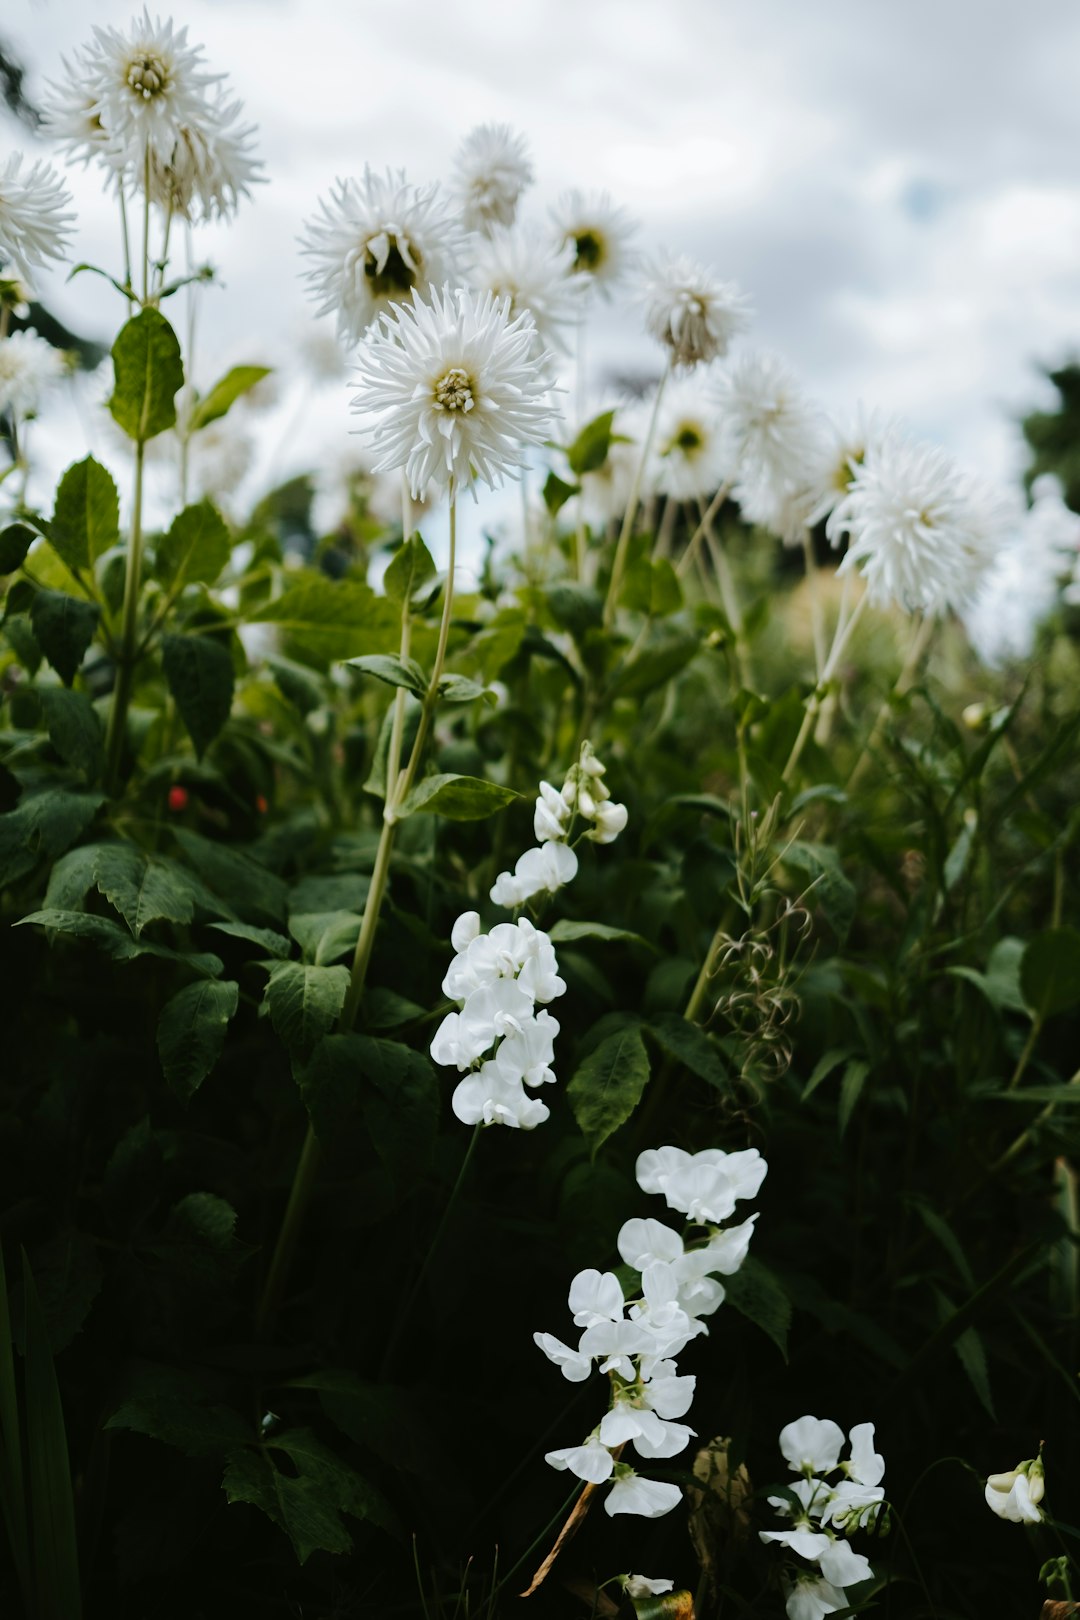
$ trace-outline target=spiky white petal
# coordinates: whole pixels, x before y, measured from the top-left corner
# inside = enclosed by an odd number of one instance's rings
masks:
[[[466,229],[484,232],[513,224],[520,195],[535,178],[524,138],[505,124],[485,124],[476,127],[464,139],[455,157],[452,190],[459,203]]]
[[[648,331],[670,351],[673,364],[687,368],[725,356],[734,337],[748,327],[750,320],[750,303],[735,284],[718,281],[712,270],[686,256],[669,255],[649,265],[645,289],[645,320]]]
[[[241,197],[250,195],[251,184],[263,183],[262,164],[251,151],[256,133],[255,126],[239,123],[243,104],[222,96],[207,106],[201,122],[180,127],[174,147],[167,155],[154,151],[150,163],[150,198],[158,205],[193,223],[228,218],[236,213]]]
[[[871,600],[934,614],[970,605],[988,565],[1004,543],[1009,509],[999,493],[962,472],[943,449],[910,440],[893,430],[857,469],[849,491],[830,516],[826,533],[835,542],[846,536],[849,547],[839,569],[861,569]]]
[[[668,384],[661,402],[648,471],[650,482],[657,492],[681,501],[692,501],[712,496],[728,477],[727,447],[718,419],[718,414],[712,394],[694,377],[674,379]]]
[[[63,357],[55,348],[34,332],[22,330],[0,341],[0,417],[9,411],[19,418],[37,412],[43,393],[64,371]]]
[[[24,154],[16,152],[9,157],[0,174],[0,262],[21,281],[33,285],[35,269],[45,266],[50,259],[62,260],[67,250],[67,240],[74,215],[69,208],[71,197],[56,171],[41,160],[23,169]]]
[[[320,199],[318,213],[306,223],[301,251],[314,262],[306,277],[320,314],[335,314],[340,338],[354,345],[379,316],[417,291],[422,297],[428,286],[458,281],[465,248],[464,235],[437,183],[420,188],[408,183],[403,169],[379,175],[366,166],[361,180],[337,180],[328,198]]]
[[[575,188],[563,194],[551,214],[558,247],[569,246],[573,254],[571,273],[584,275],[607,296],[625,272],[631,259],[630,246],[636,227],[627,212],[614,204],[607,192],[585,192]]]
[[[376,471],[404,466],[414,498],[420,498],[431,487],[447,489],[452,479],[458,487],[479,480],[493,488],[523,465],[526,446],[543,442],[552,427],[550,356],[536,351],[535,328],[527,313],[511,318],[504,300],[462,288],[453,291],[447,286],[440,291],[431,287],[427,301],[414,294],[411,303],[396,305],[358,353],[359,385],[352,407],[373,419],[362,429],[377,452]]]
[[[823,428],[821,413],[805,394],[790,368],[776,354],[751,352],[738,357],[718,373],[718,419],[725,443],[725,460],[735,483],[734,493],[742,508],[759,521],[789,493],[807,486],[820,462]]]
[[[584,278],[572,276],[573,250],[568,244],[554,246],[547,235],[535,227],[519,227],[512,230],[496,228],[476,245],[470,281],[479,289],[508,299],[512,317],[526,310],[532,316],[541,344],[569,352],[567,332],[583,318],[583,296],[587,290]]]
[[[897,419],[876,410],[867,411],[860,403],[851,422],[841,425],[830,421],[823,434],[820,460],[809,487],[813,491],[814,499],[808,521],[812,525],[826,519],[850,488],[858,468],[889,434],[899,430]]]
[[[1057,601],[1060,581],[1080,562],[1080,518],[1065,505],[1055,478],[1036,480],[1034,505],[1018,519],[1007,543],[988,569],[973,604],[962,614],[965,629],[980,660],[991,667],[1030,658],[1039,626],[1048,618]]]

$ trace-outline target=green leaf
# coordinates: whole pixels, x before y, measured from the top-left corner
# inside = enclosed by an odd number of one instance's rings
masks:
[[[595,939],[611,942],[627,942],[655,951],[656,947],[642,936],[634,932],[596,922],[557,919],[547,932],[554,943],[570,943],[585,939]]]
[[[91,455],[67,468],[58,486],[54,512],[49,531],[50,543],[67,565],[74,570],[86,570],[119,540],[119,494],[111,475]]]
[[[847,1064],[842,1078],[838,1111],[838,1127],[841,1138],[844,1136],[852,1114],[860,1097],[871,1066],[866,1060],[854,1059]]]
[[[299,945],[305,958],[320,966],[333,962],[336,957],[352,952],[355,948],[362,921],[361,914],[347,910],[340,909],[326,912],[290,912],[289,932]]]
[[[849,1048],[835,1048],[826,1052],[817,1062],[807,1082],[802,1094],[802,1101],[806,1101],[821,1084],[838,1066],[853,1055]]]
[[[1033,938],[1027,946],[1020,964],[1020,985],[1025,1002],[1039,1020],[1068,1010],[1080,1003],[1080,931],[1071,926],[1047,930]]]
[[[324,678],[314,673],[308,668],[291,660],[275,656],[268,656],[265,662],[282,694],[301,714],[305,716],[325,703],[327,699],[327,690]]]
[[[191,432],[197,432],[225,415],[234,403],[271,373],[271,367],[250,364],[235,366],[229,369],[198,402],[190,420],[189,427]]]
[[[278,963],[271,969],[264,995],[264,1003],[275,1031],[291,1051],[300,1053],[310,1050],[334,1025],[343,1005],[350,981],[349,970],[342,966],[320,967],[290,961]]]
[[[401,604],[411,600],[416,591],[434,577],[436,572],[435,563],[418,531],[404,542],[396,552],[385,572],[383,583],[386,594],[392,601]]]
[[[318,1043],[299,1077],[299,1088],[317,1137],[326,1145],[345,1134],[352,1119],[362,1118],[379,1157],[397,1182],[411,1182],[429,1157],[437,1126],[439,1105],[439,1085],[429,1058],[398,1042],[352,1033],[327,1035]]]
[[[652,1018],[646,1028],[664,1050],[696,1076],[716,1089],[726,1092],[729,1088],[728,1074],[724,1061],[716,1044],[700,1026],[689,1021],[677,1013],[665,1013]]]
[[[258,947],[261,954],[286,959],[291,953],[291,942],[284,936],[274,931],[250,925],[225,921],[217,921],[209,924],[210,927],[230,936],[250,943]]]
[[[122,916],[136,939],[148,924],[157,920],[166,920],[179,924],[189,924],[194,914],[195,897],[186,873],[173,861],[157,856],[147,856],[130,843],[96,845],[94,854],[93,879],[99,890]]]
[[[421,666],[411,658],[403,658],[398,654],[388,654],[376,653],[345,660],[346,666],[372,676],[394,687],[403,687],[423,699],[427,690],[427,679]]]
[[[625,663],[614,673],[610,688],[612,695],[629,696],[640,696],[665,685],[693,659],[701,646],[701,638],[697,633],[670,627],[663,629],[646,642],[642,651],[634,661]]]
[[[284,921],[287,909],[287,888],[284,882],[265,866],[234,846],[227,846],[182,827],[176,827],[173,833],[194,868],[212,890],[230,904],[243,920],[266,919],[273,923]]]
[[[619,1030],[604,1039],[581,1063],[567,1087],[567,1099],[594,1156],[600,1147],[632,1114],[642,1095],[650,1073],[649,1059],[639,1028],[634,1024]]]
[[[458,673],[447,673],[440,678],[438,689],[438,696],[442,701],[456,703],[484,700],[494,704],[496,700],[496,694],[489,688]]]
[[[542,494],[545,505],[549,514],[554,517],[568,500],[580,493],[580,485],[564,482],[553,471],[549,471],[543,487]]]
[[[15,572],[23,563],[34,541],[38,537],[36,531],[20,521],[9,524],[0,531],[0,575],[5,575]]]
[[[158,574],[167,585],[174,586],[187,582],[213,583],[228,563],[231,553],[231,540],[228,528],[220,514],[209,499],[181,510],[157,546],[156,565]]]
[[[37,590],[30,606],[30,618],[35,638],[42,651],[67,686],[71,685],[92,640],[100,618],[100,608],[95,604],[54,590]]]
[[[0,816],[0,884],[12,883],[31,872],[40,860],[53,860],[76,842],[90,824],[104,800],[100,793],[84,793],[63,789],[47,789],[39,794],[25,795],[15,809]]]
[[[804,874],[811,880],[804,894],[809,908],[819,907],[841,942],[845,941],[855,915],[856,893],[854,886],[842,871],[837,852],[828,845],[795,840],[783,850],[782,861]]]
[[[585,425],[567,450],[567,456],[570,467],[575,476],[579,478],[584,474],[598,470],[607,458],[613,437],[612,426],[616,411],[612,410],[603,413]]]
[[[231,1408],[210,1403],[205,1392],[188,1393],[171,1387],[173,1382],[181,1383],[183,1374],[173,1380],[162,1378],[157,1388],[153,1379],[143,1378],[136,1383],[136,1389],[105,1422],[104,1429],[130,1431],[156,1439],[192,1457],[225,1455],[250,1440],[250,1431],[240,1414]]]
[[[47,908],[22,917],[15,926],[34,925],[89,941],[99,947],[115,962],[127,962],[142,956],[149,955],[181,964],[199,976],[218,977],[224,969],[221,959],[210,953],[182,952],[143,940],[135,940],[127,930],[108,918],[82,912]]]
[[[184,383],[184,376],[179,344],[169,323],[156,309],[143,310],[122,328],[112,348],[116,384],[108,406],[112,416],[132,440],[144,442],[174,426],[176,421],[175,396]]]
[[[85,1233],[69,1229],[33,1251],[32,1268],[40,1301],[50,1349],[54,1356],[67,1347],[80,1331],[102,1287],[103,1275],[96,1242]],[[25,1321],[21,1337],[25,1343]]]
[[[63,1410],[40,1299],[24,1251],[23,1264],[26,1341],[24,1380],[30,1519],[33,1531],[33,1561],[36,1577],[39,1620],[78,1620],[82,1613],[72,1482]]]
[[[199,758],[224,726],[230,715],[235,684],[232,660],[227,646],[212,636],[165,634],[162,644],[162,662],[167,683]]]
[[[603,619],[603,599],[595,588],[572,581],[563,580],[542,588],[542,594],[548,610],[559,628],[567,630],[580,643],[591,630],[599,629]]]
[[[146,1249],[173,1272],[177,1283],[184,1289],[201,1293],[231,1287],[237,1268],[250,1252],[235,1238],[236,1212],[227,1201],[211,1193],[201,1192],[187,1195],[173,1206],[161,1235]]]
[[[725,1301],[766,1333],[776,1345],[787,1362],[787,1341],[792,1312],[789,1298],[777,1277],[759,1261],[752,1257],[747,1259],[737,1273],[723,1278]]]
[[[39,691],[44,721],[50,740],[65,763],[82,772],[91,784],[98,775],[102,758],[103,730],[99,716],[89,698],[83,693],[64,688],[42,687]]]
[[[990,955],[985,974],[966,966],[954,966],[947,969],[950,974],[975,984],[995,1009],[1028,1013],[1020,982],[1020,966],[1026,948],[1024,941],[1008,935],[997,943]]]
[[[422,1476],[428,1473],[433,1461],[433,1439],[423,1406],[413,1389],[365,1380],[347,1369],[321,1369],[289,1381],[288,1387],[315,1390],[326,1416],[347,1436],[397,1469]]]
[[[335,581],[313,574],[288,585],[281,596],[250,614],[251,621],[278,624],[289,656],[325,668],[332,662],[372,652],[392,651],[400,634],[399,615],[388,598],[380,597],[362,580],[348,579]]]
[[[343,1512],[397,1533],[397,1522],[391,1509],[379,1492],[305,1429],[292,1429],[275,1436],[260,1450],[239,1450],[230,1457],[222,1483],[229,1503],[246,1502],[259,1508],[288,1535],[300,1565],[316,1550],[345,1554],[351,1550],[352,1540],[340,1518]],[[279,1454],[288,1461],[288,1472],[276,1467],[271,1453]]]
[[[391,1030],[413,1022],[427,1015],[427,1009],[392,990],[384,987],[372,987],[367,989],[362,999],[359,1022],[364,1030]]]
[[[522,796],[513,790],[485,779],[453,774],[437,774],[424,778],[414,786],[399,810],[402,817],[418,812],[441,814],[449,819],[462,821],[484,819]]]
[[[169,1086],[186,1103],[215,1066],[223,1047],[228,1024],[237,1011],[240,987],[233,981],[206,980],[184,987],[162,1007],[157,1030],[157,1044],[164,1074]]]

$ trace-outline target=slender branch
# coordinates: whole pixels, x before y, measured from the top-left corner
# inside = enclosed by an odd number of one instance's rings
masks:
[[[676,567],[676,573],[680,578],[687,573],[695,561],[700,543],[706,532],[707,527],[713,520],[730,492],[731,480],[723,482],[712,498],[682,554]]]
[[[869,596],[864,592],[846,622],[839,624],[818,685],[808,701],[802,724],[782,774],[782,780],[787,783],[791,780],[806,744],[814,728],[828,684],[833,677],[841,657],[866,605]]]
[[[923,615],[919,619],[900,673],[892,689],[891,695],[881,705],[870,733],[852,772],[847,785],[849,791],[861,778],[870,763],[871,758],[884,730],[890,710],[892,698],[903,696],[911,688],[938,620],[932,615]]]
[[[671,373],[671,364],[669,360],[660,378],[647,428],[636,467],[615,552],[607,596],[605,602],[603,619],[605,627],[610,627],[616,609],[632,533],[637,513],[645,467],[651,450],[660,408],[667,381]]]

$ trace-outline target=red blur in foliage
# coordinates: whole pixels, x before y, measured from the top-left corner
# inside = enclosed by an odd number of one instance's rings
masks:
[[[187,808],[189,801],[189,793],[183,786],[175,785],[168,790],[168,807],[170,811],[177,813],[183,812]]]

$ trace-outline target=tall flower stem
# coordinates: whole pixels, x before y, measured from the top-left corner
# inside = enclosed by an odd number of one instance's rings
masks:
[[[814,557],[811,533],[805,530],[802,545],[809,602],[815,662],[815,677],[820,679],[825,660],[825,634],[817,567]]]
[[[812,733],[818,717],[828,684],[832,679],[843,653],[867,603],[868,597],[865,590],[848,619],[838,625],[831,649],[817,686],[807,704],[803,721],[782,774],[782,779],[785,783],[790,781],[796,769],[806,744]]]
[[[143,483],[145,443],[140,437],[136,445],[132,519],[129,541],[122,612],[121,640],[118,652],[117,674],[108,721],[105,750],[105,789],[111,796],[117,792],[128,710],[138,655],[138,610],[141,580]]]
[[[913,684],[937,622],[933,615],[924,615],[917,626],[902,668],[892,689],[891,698],[903,696]],[[847,783],[849,791],[862,777],[869,765],[871,757],[885,727],[890,710],[891,700],[886,698],[879,709],[875,721]]]
[[[386,791],[381,831],[350,975],[350,982],[338,1024],[338,1033],[349,1033],[353,1028],[364,991],[382,905],[386,895],[391,859],[401,807],[414,783],[438,697],[450,627],[456,557],[456,487],[450,483],[450,537],[448,571],[435,662],[423,702],[416,737],[405,770],[399,768],[401,739],[404,723],[404,692],[397,693],[386,767]],[[273,1322],[287,1283],[292,1259],[318,1175],[322,1151],[309,1123],[257,1313],[257,1329],[261,1333]],[[401,645],[402,657],[408,656],[411,631],[408,600],[403,604]]]
[[[731,483],[729,479],[723,483],[712,498],[684,550],[676,567],[676,574],[681,578],[691,569],[698,553],[698,549],[707,529],[719,511],[731,488]]]
[[[660,407],[671,368],[669,360],[659,381],[648,425],[635,471],[614,556],[610,581],[604,608],[604,625],[609,628],[614,616],[625,569],[630,540],[636,519],[644,473],[654,438]]]

